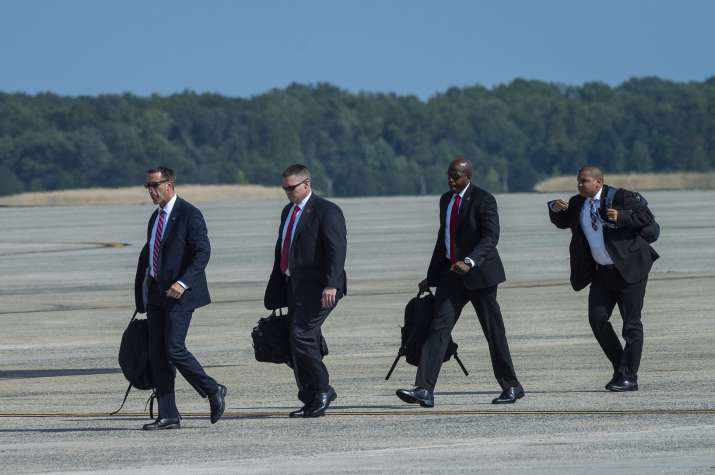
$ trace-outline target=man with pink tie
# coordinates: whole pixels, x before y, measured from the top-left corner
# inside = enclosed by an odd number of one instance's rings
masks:
[[[321,327],[340,299],[347,293],[346,274],[344,268],[347,248],[345,219],[341,210],[338,206],[312,192],[310,171],[304,165],[296,164],[287,168],[282,175],[282,186],[290,202],[283,209],[276,243],[274,264],[265,295],[265,305],[269,310],[288,306],[290,318],[290,346],[293,359],[293,367],[299,391],[298,397],[303,404],[301,408],[290,413],[289,417],[321,417],[338,395],[329,383],[329,374],[321,356]]]

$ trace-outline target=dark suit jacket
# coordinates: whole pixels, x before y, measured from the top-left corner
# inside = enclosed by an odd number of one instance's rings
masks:
[[[455,245],[457,260],[464,260],[467,256],[475,262],[475,266],[463,277],[465,286],[469,289],[477,289],[491,287],[506,280],[504,269],[496,247],[499,239],[500,230],[496,199],[492,194],[471,183],[462,200],[458,216]],[[447,207],[454,194],[450,190],[440,197],[440,225],[435,246],[427,274],[427,279],[430,286],[439,286],[442,274],[449,269],[451,263],[447,260],[444,239]]]
[[[329,286],[335,288],[345,296],[347,292],[346,273],[344,269],[347,248],[345,219],[341,210],[337,205],[313,193],[302,212],[294,232],[289,257],[290,280],[293,293],[297,298],[312,296]],[[286,290],[286,281],[280,270],[280,261],[282,242],[282,232],[284,224],[292,207],[292,202],[283,207],[275,250],[274,266],[265,292],[264,303],[267,309],[275,309],[287,306]]]
[[[613,207],[619,211],[615,229],[604,225],[603,230],[606,249],[618,271],[626,282],[635,283],[646,277],[650,270],[654,261],[660,256],[639,233],[641,229],[651,224],[655,218],[639,194],[620,188],[613,198]],[[571,228],[572,236],[569,248],[571,273],[570,278],[572,287],[577,291],[583,289],[591,282],[595,269],[595,265],[588,242],[580,224],[580,216],[585,198],[577,194],[570,198],[568,210],[558,212],[552,211],[549,201],[549,218],[559,229]],[[599,213],[604,221],[609,222],[606,218],[606,197],[608,186],[604,185],[601,194]]]
[[[191,310],[211,303],[205,271],[210,257],[210,244],[204,219],[200,210],[178,196],[161,239],[158,263],[158,270],[156,280],[161,290],[161,296],[151,295],[148,303],[143,298],[148,293],[145,287],[148,275],[150,250],[149,245],[152,229],[159,210],[154,211],[149,221],[147,233],[147,241],[140,255],[135,280],[135,292],[136,308],[142,313],[146,311],[146,304],[150,303],[166,307],[171,310]],[[164,293],[175,281],[180,281],[188,286],[180,299],[167,298]]]

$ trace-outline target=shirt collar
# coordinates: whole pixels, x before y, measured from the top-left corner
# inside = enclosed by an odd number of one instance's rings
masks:
[[[596,194],[596,195],[588,200],[592,201],[596,201],[600,200],[603,189],[603,186]]]
[[[312,191],[297,205],[300,210],[303,210],[305,207],[308,201],[312,195]]]
[[[471,184],[471,182],[468,182],[464,189],[460,192],[458,193],[460,197],[460,199],[464,197],[464,195]]]
[[[176,193],[167,203],[163,208],[159,208],[161,209],[165,212],[167,216],[170,215],[173,208],[175,204],[177,197]]]

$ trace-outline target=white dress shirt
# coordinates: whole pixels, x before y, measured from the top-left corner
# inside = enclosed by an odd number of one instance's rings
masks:
[[[446,251],[446,255],[447,259],[451,259],[450,246],[450,235],[451,215],[453,206],[455,199],[455,195],[454,193],[446,210],[445,227],[444,242]],[[471,181],[462,191],[457,194],[460,196],[460,210],[463,203],[463,199],[466,192],[471,184]],[[473,267],[474,263],[471,258],[468,257],[464,259],[466,263]]]
[[[156,269],[153,268],[153,253],[156,237],[156,232],[161,214],[158,214],[153,224],[149,245],[149,275],[156,278]],[[159,213],[164,213],[165,215],[163,229],[161,238],[163,238],[167,233],[170,221],[170,216],[176,201],[178,195],[174,194],[174,195],[163,208],[159,207]],[[188,286],[180,281],[176,281],[187,290]]]
[[[286,234],[290,219],[294,211],[295,207],[298,207],[298,211],[295,218],[291,234],[291,240],[290,245],[291,245],[301,216],[304,209],[308,201],[312,195],[312,190],[298,205],[294,204],[290,209],[283,227],[281,236],[281,250],[285,242]],[[286,275],[290,277],[290,270],[289,267],[286,271]]]
[[[597,230],[594,230],[591,224],[591,208],[592,202],[597,212],[600,207],[600,200],[603,189],[602,187],[593,198],[586,198],[580,213],[580,224],[590,246],[592,256],[597,264],[604,265],[612,265],[613,261],[607,251],[605,245],[603,233],[603,221],[599,214],[597,217]]]

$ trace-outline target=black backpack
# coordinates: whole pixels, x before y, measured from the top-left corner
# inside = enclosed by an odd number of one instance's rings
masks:
[[[650,244],[655,242],[659,238],[660,232],[660,225],[656,222],[651,210],[649,209],[647,200],[637,192],[633,192],[637,200],[642,201],[648,212],[653,218],[651,223],[638,231],[638,234]],[[606,208],[613,208],[613,202],[615,195],[620,188],[612,187],[608,187],[606,195]],[[614,224],[607,221],[606,225],[613,228],[618,227]]]
[[[149,340],[148,319],[136,319],[137,311],[135,311],[129,323],[122,336],[118,359],[123,374],[129,382],[124,398],[120,407],[110,415],[117,414],[123,407],[130,391],[132,387],[143,390],[154,390],[154,384],[151,372],[149,356]],[[150,417],[153,417],[153,400],[156,396],[153,392],[149,399],[148,404],[151,403],[150,412]]]
[[[401,344],[396,357],[386,376],[385,380],[389,379],[401,356],[405,356],[407,363],[418,367],[422,349],[429,332],[430,325],[434,315],[434,295],[428,290],[426,295],[422,297],[422,292],[418,292],[417,296],[411,299],[405,308],[404,315],[404,324],[401,328]],[[448,361],[453,355],[466,377],[469,374],[458,355],[458,346],[451,338],[444,357],[443,362]]]
[[[253,341],[254,353],[256,360],[260,362],[266,362],[279,364],[286,363],[288,366],[293,367],[292,355],[291,355],[289,339],[290,331],[290,318],[288,314],[284,315],[281,308],[277,316],[275,309],[268,317],[261,318],[251,332],[251,337]],[[326,356],[329,352],[327,344],[321,333],[320,337],[321,355]]]

